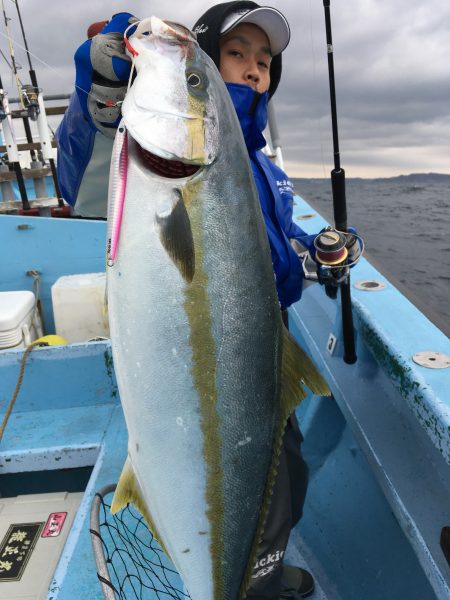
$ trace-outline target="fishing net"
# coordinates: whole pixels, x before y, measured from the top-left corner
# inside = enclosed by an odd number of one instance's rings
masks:
[[[106,600],[154,600],[166,600],[170,599],[189,600],[189,596],[184,589],[179,575],[158,544],[149,530],[142,516],[131,504],[115,515],[111,514],[110,507],[116,484],[105,486],[96,494],[92,503],[90,529],[98,576]]]

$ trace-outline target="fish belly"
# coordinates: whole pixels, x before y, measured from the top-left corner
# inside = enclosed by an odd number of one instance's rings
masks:
[[[109,269],[108,278],[109,310],[114,363],[129,436],[129,456],[156,529],[155,534],[163,544],[180,572],[189,575],[187,582],[195,600],[211,600],[213,596],[211,579],[210,526],[206,514],[206,473],[198,396],[192,381],[192,355],[189,343],[189,323],[183,307],[183,280],[160,243],[155,214],[156,198],[164,194],[170,195],[171,190],[163,185],[153,187],[131,164],[129,169],[127,187],[135,193],[126,197],[118,256],[114,267]]]

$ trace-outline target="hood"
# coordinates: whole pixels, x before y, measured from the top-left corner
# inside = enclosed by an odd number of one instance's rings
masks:
[[[268,92],[261,94],[257,92],[248,86],[242,84],[226,83],[227,88],[238,116],[239,121],[243,132],[246,145],[249,152],[260,150],[266,145],[266,141],[263,135],[263,131],[267,125],[268,117],[268,100],[269,96]]]

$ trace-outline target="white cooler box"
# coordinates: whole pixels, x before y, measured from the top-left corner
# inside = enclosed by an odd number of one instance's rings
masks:
[[[56,333],[64,338],[70,343],[88,341],[97,337],[104,338],[109,338],[109,325],[105,301],[106,273],[97,273],[80,274],[60,277],[52,286],[51,291]]]
[[[33,341],[42,335],[42,330],[38,313],[35,310],[35,296],[33,292],[29,291],[6,291],[0,293],[0,350],[11,348],[21,348],[26,347]]]

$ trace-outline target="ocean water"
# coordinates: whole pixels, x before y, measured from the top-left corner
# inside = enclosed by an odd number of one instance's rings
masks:
[[[428,174],[418,174],[384,179],[346,179],[346,189],[348,224],[355,226],[365,241],[367,258],[436,324],[450,336],[450,175]],[[332,224],[333,220],[332,197],[330,179],[293,179],[296,193],[300,195]]]

